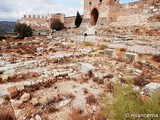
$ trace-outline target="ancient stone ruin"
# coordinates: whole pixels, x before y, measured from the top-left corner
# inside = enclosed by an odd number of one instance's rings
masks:
[[[125,116],[129,109],[137,110],[145,112],[155,112],[159,111],[160,105],[158,100],[160,96],[155,97],[155,93],[160,93],[160,6],[160,0],[142,0],[135,2],[120,5],[119,0],[84,0],[84,9],[83,20],[79,28],[75,28],[74,24],[75,16],[66,17],[63,13],[49,14],[48,16],[30,15],[25,15],[17,22],[29,24],[36,33],[50,31],[50,22],[55,19],[59,19],[64,23],[67,28],[61,31],[55,31],[54,33],[41,35],[35,34],[33,36],[22,39],[13,39],[9,37],[0,41],[0,120],[111,120],[118,116],[111,113],[119,113],[120,120],[129,119]],[[120,87],[125,88],[124,91]]]

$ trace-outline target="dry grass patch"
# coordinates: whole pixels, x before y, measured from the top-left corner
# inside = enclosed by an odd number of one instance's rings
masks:
[[[69,120],[107,120],[104,115],[103,112],[104,111],[99,111],[94,114],[91,114],[83,115],[83,111],[81,110],[72,110],[70,114],[69,115]]]
[[[108,46],[104,44],[100,44],[102,45],[99,45],[99,49],[102,50],[109,48],[108,47]]]
[[[84,45],[87,46],[93,46],[93,43],[91,42],[86,42],[88,41],[84,42]]]

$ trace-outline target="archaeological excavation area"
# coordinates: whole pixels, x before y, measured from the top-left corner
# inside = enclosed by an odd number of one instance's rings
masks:
[[[6,38],[0,41],[0,120],[124,120],[140,118],[145,119],[146,116],[141,116],[138,114],[152,114],[148,120],[160,119],[160,71],[160,4],[158,0],[150,0],[147,2],[143,0],[136,2],[125,4],[119,4],[119,0],[99,0],[85,0],[83,20],[79,28],[75,28],[73,24],[73,17],[65,17],[64,14],[56,14],[56,18],[60,17],[66,26],[65,30],[55,32],[51,34],[42,35],[35,35],[21,39]],[[25,16],[18,21],[30,24],[34,26],[44,27],[48,27],[48,16],[40,18],[30,17]],[[137,115],[132,116],[133,112]]]
[[[56,35],[52,38],[42,37],[30,37],[23,40],[4,40],[0,42],[0,93],[1,115],[7,116],[11,119],[22,120],[61,120],[90,119],[103,120],[107,119],[104,115],[105,103],[101,100],[107,96],[112,100],[114,96],[114,85],[118,82],[124,84],[129,80],[133,81],[134,89],[139,92],[141,96],[150,96],[154,90],[160,88],[160,55],[159,57],[160,45],[159,41],[160,36],[120,35],[112,35],[103,33],[92,36],[87,36],[86,41],[80,36],[67,36],[67,34]]]

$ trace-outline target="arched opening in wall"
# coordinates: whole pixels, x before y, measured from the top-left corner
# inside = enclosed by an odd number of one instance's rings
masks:
[[[97,22],[99,15],[99,13],[97,9],[95,7],[91,12],[91,23],[90,21],[91,26],[95,26]]]

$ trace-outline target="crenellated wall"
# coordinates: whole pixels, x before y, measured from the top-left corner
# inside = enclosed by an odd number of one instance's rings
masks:
[[[122,27],[133,26],[151,26],[160,27],[160,0],[140,0],[136,2],[133,2],[125,4],[121,4],[120,5],[119,0],[84,0],[84,12],[83,19],[82,23],[80,27],[83,28],[87,28],[93,26],[98,29],[99,28],[106,28],[110,26]],[[42,27],[48,29],[50,28],[50,22],[54,19],[60,19],[63,24],[68,28],[70,27],[71,28],[75,27],[74,22],[75,24],[75,17],[77,16],[71,16],[67,17],[62,13],[57,13],[53,14],[48,14],[47,16],[37,15],[25,15],[17,22],[24,23],[25,23],[32,26],[33,27]]]
[[[20,23],[24,23],[31,26],[32,28],[32,29],[36,30],[37,29],[44,30],[48,30],[50,29],[50,25],[51,21],[55,20],[53,19],[59,19],[63,24],[65,20],[65,15],[61,13],[56,13],[54,14],[48,14],[47,16],[39,15],[25,15],[20,19],[16,22]]]

